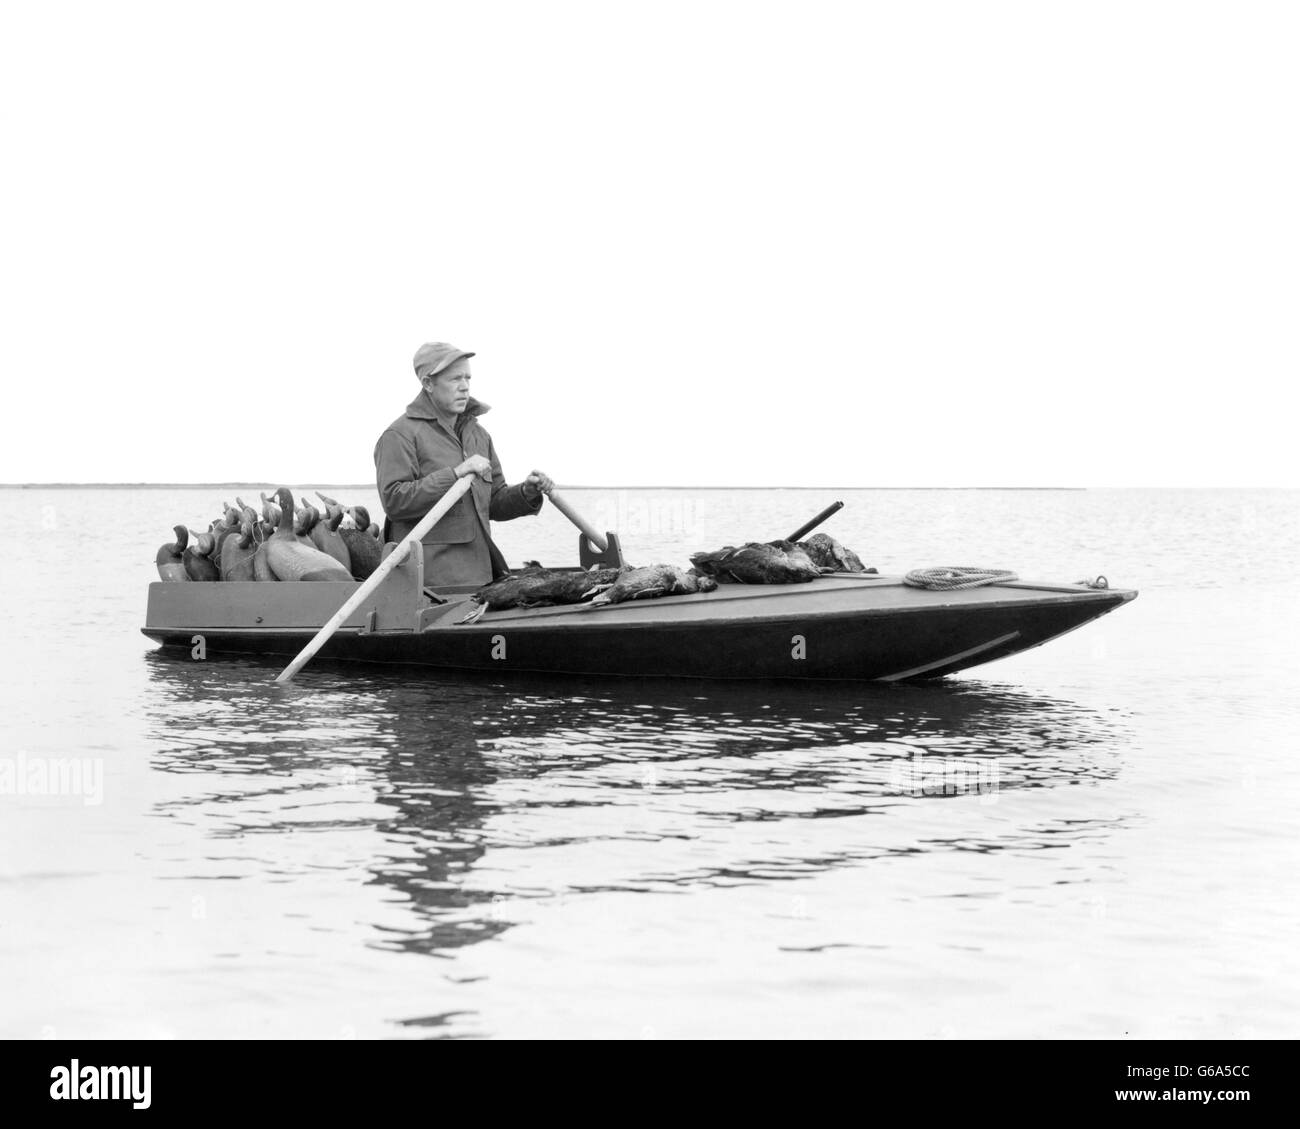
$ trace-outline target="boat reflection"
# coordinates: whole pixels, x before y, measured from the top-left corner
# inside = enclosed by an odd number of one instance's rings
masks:
[[[209,665],[155,652],[148,655],[151,690],[146,711],[156,769],[199,777],[195,787],[160,807],[160,815],[208,815],[215,836],[302,831],[302,812],[278,822],[276,797],[317,791],[320,815],[314,829],[356,834],[370,882],[398,892],[408,909],[394,922],[375,923],[371,944],[433,955],[498,935],[526,915],[527,901],[611,890],[645,891],[770,882],[882,857],[931,850],[1035,850],[1111,830],[1113,822],[1080,818],[1001,830],[1000,837],[931,800],[986,804],[1009,792],[1112,778],[1131,739],[1123,718],[985,681],[917,685],[772,685],[512,677],[507,680],[322,665],[287,688],[271,684],[279,663],[253,659]]]

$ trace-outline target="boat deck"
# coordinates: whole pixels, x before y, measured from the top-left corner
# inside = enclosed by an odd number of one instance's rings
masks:
[[[787,616],[801,620],[843,615],[848,609],[866,615],[987,606],[1008,608],[1041,604],[1045,596],[1074,603],[1116,604],[1135,597],[1136,592],[1019,581],[956,591],[933,591],[905,585],[901,577],[841,573],[827,575],[808,583],[780,585],[723,584],[713,592],[624,602],[616,605],[585,604],[485,612],[477,625],[543,623],[554,627],[558,618],[595,617],[627,624],[701,623],[713,620],[764,619]],[[453,617],[450,607],[438,620],[438,626],[463,614],[461,603]]]

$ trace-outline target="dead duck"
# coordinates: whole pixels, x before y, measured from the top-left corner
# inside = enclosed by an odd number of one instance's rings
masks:
[[[479,606],[459,622],[472,623],[488,610],[503,610],[515,607],[524,608],[580,603],[608,589],[623,571],[617,568],[582,570],[553,570],[535,566],[526,568],[491,583],[474,594],[473,599]]]
[[[576,603],[609,587],[619,577],[620,569],[612,568],[586,571],[545,569],[540,567],[530,567],[494,582],[477,592],[473,598],[494,610],[498,610],[517,606],[524,608],[552,604]]]
[[[595,597],[593,604],[613,604],[639,599],[646,599],[711,591],[717,588],[717,582],[713,577],[681,569],[672,565],[659,564],[623,571],[608,590]]]
[[[281,510],[281,520],[275,534],[265,543],[266,555],[265,560],[274,576],[281,581],[348,581],[352,579],[350,572],[334,558],[298,538],[294,531],[294,500],[291,491],[282,487],[273,494]]]
[[[161,580],[171,582],[191,580],[184,564],[183,555],[188,543],[188,531],[184,525],[174,526],[175,542],[160,546],[156,555],[156,563]]]
[[[857,554],[843,545],[834,538],[824,533],[817,533],[805,541],[797,542],[797,546],[805,551],[814,564],[823,569],[830,569],[837,571],[864,572],[868,571]]]
[[[720,583],[773,584],[808,582],[821,575],[821,571],[804,550],[791,542],[779,541],[768,543],[747,543],[739,547],[727,546],[718,551],[697,553],[691,556],[692,565],[701,574],[713,577]]]

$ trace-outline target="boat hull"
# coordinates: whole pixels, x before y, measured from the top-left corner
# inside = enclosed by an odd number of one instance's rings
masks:
[[[450,670],[725,679],[906,680],[938,677],[1029,649],[1094,620],[1135,597],[1137,592],[1070,585],[1004,584],[958,592],[936,592],[906,587],[899,578],[838,574],[801,585],[723,586],[714,592],[604,606],[583,605],[488,612],[473,624],[458,623],[472,606],[466,592],[444,591],[442,605],[407,593],[358,611],[324,646],[320,657],[353,662],[404,664]],[[347,583],[228,584],[151,584],[149,620],[143,632],[165,646],[185,648],[206,659],[243,654],[294,655],[357,587]]]

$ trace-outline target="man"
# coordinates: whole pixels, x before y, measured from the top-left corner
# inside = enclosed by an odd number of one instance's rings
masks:
[[[468,394],[471,377],[469,359],[476,355],[443,342],[425,343],[415,354],[414,367],[423,391],[381,435],[375,449],[378,494],[386,515],[384,541],[401,541],[461,476],[474,475],[473,485],[423,539],[426,583],[432,586],[483,585],[506,572],[506,563],[489,536],[489,520],[508,520],[540,511],[543,496],[553,488],[552,478],[535,469],[523,483],[507,486],[491,438],[478,420],[489,408]]]

